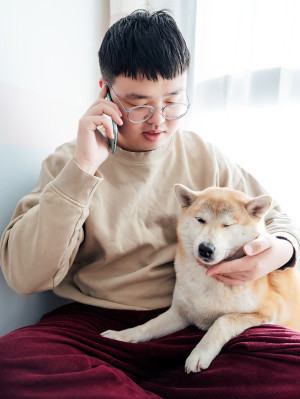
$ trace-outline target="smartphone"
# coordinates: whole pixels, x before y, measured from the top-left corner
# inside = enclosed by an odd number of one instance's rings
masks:
[[[118,127],[116,123],[112,120],[113,129],[114,139],[108,138],[108,143],[111,150],[112,154],[115,154],[117,145],[118,133]],[[112,101],[111,95],[110,94],[108,86],[107,88],[107,93],[106,98],[108,101]]]

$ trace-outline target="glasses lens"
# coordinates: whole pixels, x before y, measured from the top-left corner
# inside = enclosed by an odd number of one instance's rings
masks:
[[[130,121],[134,123],[140,123],[148,120],[153,115],[154,109],[150,106],[138,106],[130,109],[128,115]],[[170,120],[174,119],[178,119],[182,117],[187,113],[188,109],[188,105],[181,103],[175,103],[167,105],[163,110],[162,113],[165,118]]]
[[[178,119],[182,117],[187,113],[188,107],[186,104],[176,103],[168,105],[164,108],[163,115],[166,119]]]
[[[130,109],[129,114],[129,120],[133,122],[141,122],[145,121],[151,117],[153,113],[153,108],[149,106],[140,106]]]

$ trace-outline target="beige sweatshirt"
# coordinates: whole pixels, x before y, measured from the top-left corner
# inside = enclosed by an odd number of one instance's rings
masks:
[[[116,155],[110,155],[93,176],[82,170],[73,159],[75,141],[61,146],[43,162],[39,181],[35,189],[19,202],[10,223],[2,236],[1,245],[1,264],[4,275],[9,285],[19,293],[28,294],[53,288],[56,294],[84,303],[108,308],[129,309],[150,309],[170,306],[175,279],[173,264],[176,242],[176,220],[181,210],[172,187],[176,183],[181,183],[194,190],[200,190],[210,186],[229,186],[246,192],[251,195],[258,195],[265,192],[255,179],[238,166],[224,157],[216,147],[203,141],[199,136],[191,132],[179,131],[163,146],[153,151],[141,153],[130,152],[117,148]],[[288,217],[273,207],[265,218],[268,232],[289,239],[295,248],[295,259],[299,250],[300,234]]]

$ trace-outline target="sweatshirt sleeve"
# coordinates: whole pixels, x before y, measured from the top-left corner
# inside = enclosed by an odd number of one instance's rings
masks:
[[[219,182],[220,186],[227,186],[244,192],[253,197],[265,194],[270,195],[266,191],[254,177],[238,165],[228,159],[215,147],[213,149],[219,172]],[[294,253],[292,259],[283,268],[286,266],[294,266],[297,262],[300,246],[300,232],[295,223],[291,220],[287,214],[282,213],[281,209],[277,202],[273,199],[272,206],[265,217],[265,223],[267,231],[271,234],[273,234],[280,238],[286,239],[291,242],[294,248]]]
[[[14,290],[24,295],[46,290],[52,289],[60,283],[67,273],[73,262],[80,245],[84,239],[83,225],[89,214],[89,206],[95,191],[102,180],[102,176],[98,172],[93,176],[81,169],[68,152],[59,149],[43,162],[38,184],[33,191],[20,200],[10,222],[3,234],[1,241],[0,250],[2,270],[7,282]]]

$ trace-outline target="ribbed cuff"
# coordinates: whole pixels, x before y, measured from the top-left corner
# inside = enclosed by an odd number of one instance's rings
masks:
[[[62,195],[67,197],[71,200],[78,203],[82,206],[86,206],[90,204],[89,203],[96,189],[100,183],[103,179],[103,177],[100,173],[96,172],[96,176],[92,175],[80,168],[80,167],[72,157],[68,162],[55,179],[51,183],[55,189],[59,191]]]
[[[294,237],[287,233],[276,233],[276,237],[280,239],[283,239],[289,241],[292,245],[294,249],[293,254],[290,260],[284,265],[277,270],[285,270],[286,268],[293,267],[296,265],[298,256],[297,257],[299,250],[299,246],[298,242]]]

